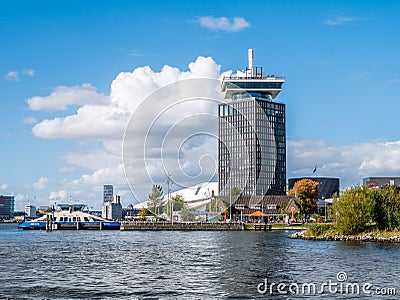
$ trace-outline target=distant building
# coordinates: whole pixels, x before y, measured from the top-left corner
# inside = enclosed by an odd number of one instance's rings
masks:
[[[141,209],[140,208],[136,208],[131,204],[124,208],[122,210],[122,215],[123,219],[133,219],[137,217]]]
[[[182,196],[190,209],[196,211],[206,211],[206,207],[210,204],[212,200],[218,197],[218,182],[203,182],[171,193],[171,198],[172,198],[178,195]]]
[[[38,211],[38,212],[42,214],[46,214],[48,212],[52,210],[52,208],[50,206],[46,205],[42,206],[39,206]]]
[[[103,194],[103,202],[112,202],[113,198],[113,185],[104,185]]]
[[[293,188],[296,182],[301,180],[304,179],[309,179],[317,183],[318,183],[319,199],[327,199],[332,198],[335,193],[339,194],[340,182],[339,178],[329,177],[301,177],[297,178],[290,178],[288,181],[288,186],[289,190]]]
[[[366,185],[371,188],[380,188],[386,186],[400,186],[400,177],[366,177],[368,178],[363,178],[363,184]]]
[[[0,219],[8,219],[13,218],[14,214],[14,209],[15,201],[14,196],[6,196],[0,195]]]
[[[122,206],[120,202],[120,196],[118,195],[114,195],[111,202],[104,202],[102,208],[102,217],[106,219],[111,220],[122,219]]]
[[[25,217],[30,218],[35,218],[36,216],[36,207],[30,204],[26,204],[28,205],[25,205]]]

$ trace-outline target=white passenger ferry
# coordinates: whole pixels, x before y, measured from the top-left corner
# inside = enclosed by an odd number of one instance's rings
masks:
[[[33,230],[37,229],[50,230],[64,230],[97,229],[101,230],[120,229],[120,222],[110,221],[83,211],[86,206],[85,204],[78,203],[76,204],[57,204],[58,209],[49,214],[43,216],[30,221],[27,221],[19,225],[19,228],[26,230]]]

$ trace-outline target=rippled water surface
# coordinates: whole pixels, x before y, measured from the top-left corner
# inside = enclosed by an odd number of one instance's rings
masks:
[[[0,224],[0,299],[147,299],[288,299],[311,298],[336,299],[400,299],[400,245],[347,242],[316,242],[287,239],[289,232],[181,232],[67,231],[50,232],[18,230],[15,224]],[[325,282],[341,283],[337,278],[338,272],[345,272],[347,277],[342,283],[372,284],[369,296],[361,290],[358,295],[325,289],[323,294],[317,295],[298,292],[294,295],[284,295],[273,287],[271,292],[265,289],[265,278],[270,289],[270,283],[286,285],[286,292],[290,284],[314,283],[318,289]],[[376,288],[392,288],[398,295],[376,296]]]

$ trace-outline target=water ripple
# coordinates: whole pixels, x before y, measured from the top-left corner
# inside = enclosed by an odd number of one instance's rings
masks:
[[[203,299],[294,299],[309,298],[309,295],[284,296],[277,293],[262,295],[257,292],[257,287],[266,278],[275,283],[300,283],[313,282],[317,284],[330,280],[336,280],[337,272],[346,272],[351,282],[371,282],[376,286],[395,287],[400,294],[400,287],[396,280],[400,275],[400,265],[395,263],[400,253],[400,246],[366,243],[314,242],[288,239],[286,232],[120,232],[94,231],[66,232],[20,231],[11,225],[0,226],[0,299]],[[328,295],[329,299],[356,298],[351,295],[337,295]],[[359,294],[357,299],[363,298]]]

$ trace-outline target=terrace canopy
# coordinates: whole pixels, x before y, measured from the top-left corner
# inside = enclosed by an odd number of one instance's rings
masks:
[[[254,212],[248,216],[252,217],[267,217],[268,215],[260,211],[256,211]]]

